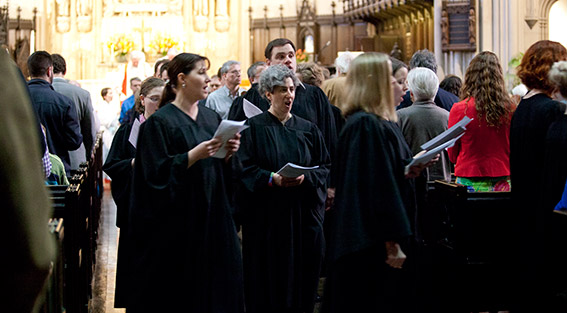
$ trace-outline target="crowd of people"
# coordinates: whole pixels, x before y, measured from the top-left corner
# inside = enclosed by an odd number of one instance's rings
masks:
[[[104,172],[109,176],[120,230],[115,305],[130,312],[313,312],[316,301],[322,295],[322,312],[428,312],[420,306],[419,249],[428,242],[421,235],[421,220],[428,204],[428,186],[437,180],[464,185],[471,192],[511,192],[515,209],[513,250],[519,262],[510,266],[523,272],[518,278],[517,312],[556,312],[561,305],[554,295],[565,289],[564,279],[552,278],[558,268],[550,229],[553,210],[567,209],[567,164],[562,158],[567,152],[567,50],[561,44],[545,40],[536,42],[526,51],[517,74],[528,90],[518,104],[507,90],[500,61],[494,53],[483,50],[472,59],[462,80],[454,75],[439,82],[435,57],[429,50],[418,50],[407,64],[384,53],[367,52],[355,57],[347,52],[336,58],[334,78],[324,67],[314,63],[297,64],[295,45],[290,39],[277,38],[266,45],[264,62],[255,62],[246,72],[252,87],[242,89],[240,61],[227,60],[212,79],[208,74],[210,63],[206,56],[183,52],[155,64],[153,77],[129,77],[132,94],[121,103],[114,100],[112,88],[102,89],[100,101],[92,102],[88,92],[65,79],[66,65],[62,56],[38,50],[29,57],[28,93],[15,94],[9,105],[29,106],[27,122],[36,126],[38,131],[27,132],[44,172],[32,173],[44,182],[56,183],[91,155],[96,131],[104,130]],[[424,163],[409,165],[414,156],[423,154],[421,146],[466,117],[472,120],[454,146]],[[215,134],[223,120],[246,121],[247,128],[227,139]],[[60,158],[64,171],[55,173],[49,154]],[[297,174],[279,171],[291,162]],[[326,278],[322,294],[317,292],[321,276]],[[44,261],[37,270],[46,276]],[[250,114],[249,102],[258,112]]]

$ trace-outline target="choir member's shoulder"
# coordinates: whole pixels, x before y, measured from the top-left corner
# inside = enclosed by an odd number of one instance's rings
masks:
[[[258,126],[271,124],[271,123],[275,118],[267,111],[265,111],[252,117],[247,119],[247,124],[250,125],[260,125]]]
[[[199,107],[199,114],[201,114],[205,116],[206,117],[213,118],[217,118],[220,120],[222,119],[220,115],[215,111],[212,109],[205,106],[205,100],[207,99],[202,99],[204,100],[200,100],[198,105]]]
[[[319,87],[314,85],[312,85],[305,83],[301,83],[297,88],[297,90],[301,90],[302,89],[308,94],[312,96],[318,96],[316,97],[325,96],[326,98],[326,95],[323,90]]]
[[[358,111],[348,116],[346,121],[345,128],[359,128],[366,132],[372,133],[377,131],[382,133],[389,122],[381,118],[375,114],[362,111]]]
[[[313,132],[315,128],[319,133],[320,131],[316,124],[308,120],[303,118],[296,115],[293,115],[294,120],[295,118],[294,128],[305,131]]]

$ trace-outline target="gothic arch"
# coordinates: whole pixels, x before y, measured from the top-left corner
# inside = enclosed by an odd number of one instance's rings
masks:
[[[540,9],[540,27],[541,31],[540,35],[541,39],[549,39],[549,16],[550,10],[553,4],[557,2],[559,0],[544,0],[541,2]]]

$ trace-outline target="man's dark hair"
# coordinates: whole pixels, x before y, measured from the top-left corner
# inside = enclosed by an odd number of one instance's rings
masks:
[[[431,52],[426,49],[422,49],[424,50],[419,50],[414,53],[409,63],[410,70],[417,67],[424,67],[432,70],[432,71],[436,73],[437,71],[437,65],[435,57],[435,55]]]
[[[27,63],[29,71],[31,77],[42,77],[47,75],[47,71],[49,67],[53,66],[52,56],[48,52],[44,51],[36,51],[28,58]]]
[[[51,57],[52,57],[53,67],[53,71],[55,74],[59,74],[60,73],[64,75],[66,74],[66,62],[64,58],[59,54],[52,54]]]
[[[134,77],[130,79],[130,83],[131,85],[133,81],[138,81],[142,82],[142,80],[138,77]]]
[[[290,44],[294,51],[296,51],[296,49],[292,41],[286,38],[277,38],[268,43],[265,50],[265,56],[267,59],[271,59],[271,56],[273,48],[276,47],[283,46],[287,44]]]
[[[249,68],[248,67],[247,74],[249,79],[254,77],[256,73],[256,69],[260,66],[265,66],[266,64],[265,62],[261,61],[253,63]]]

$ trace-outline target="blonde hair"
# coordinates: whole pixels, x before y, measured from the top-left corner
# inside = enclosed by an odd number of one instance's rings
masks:
[[[347,116],[359,111],[363,111],[376,114],[381,117],[389,120],[395,122],[397,121],[397,113],[396,115],[391,83],[392,71],[389,56],[383,53],[373,52],[369,52],[360,55],[353,60],[350,66],[347,76],[347,92],[345,111],[344,115]]]

